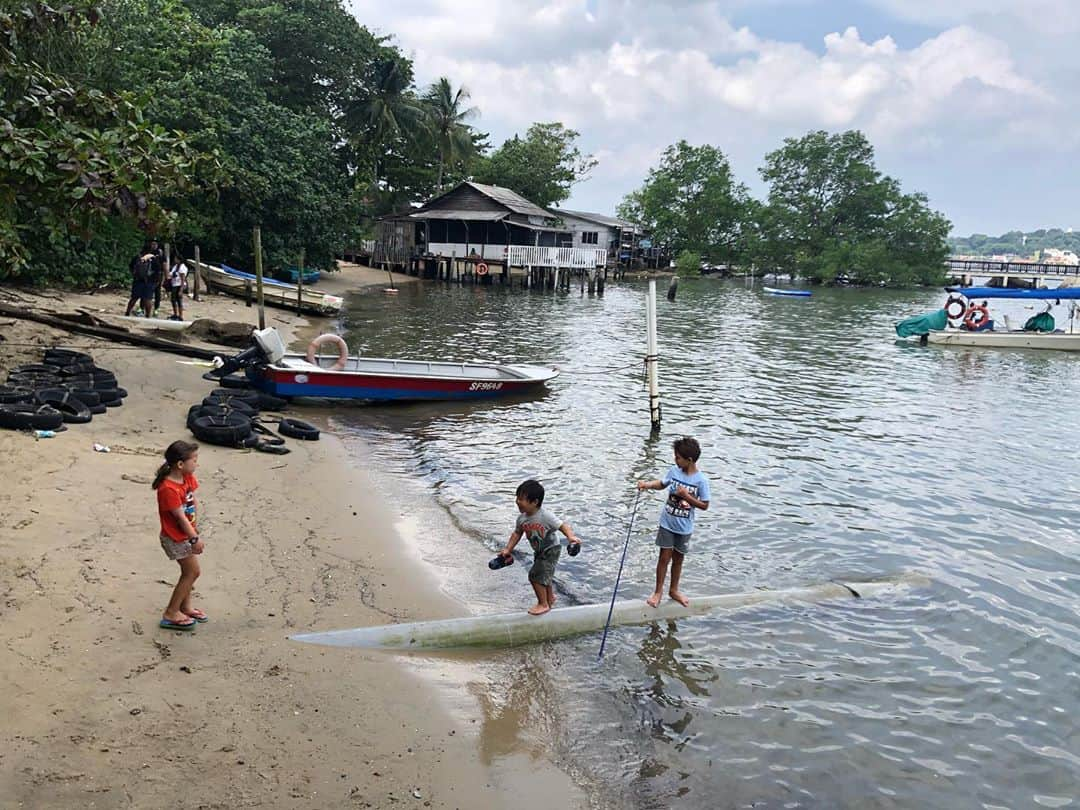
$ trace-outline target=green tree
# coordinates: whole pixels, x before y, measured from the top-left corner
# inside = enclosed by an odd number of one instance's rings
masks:
[[[0,278],[28,274],[33,259],[33,278],[89,282],[119,272],[101,261],[110,255],[90,246],[95,233],[106,234],[101,246],[129,248],[141,238],[133,226],[148,230],[168,225],[171,216],[161,204],[165,196],[185,190],[200,158],[183,136],[146,119],[144,102],[130,96],[106,93],[64,72],[79,73],[79,51],[101,18],[97,6],[89,0],[77,0],[56,9],[37,2],[8,3],[0,14]]]
[[[666,247],[675,255],[687,251],[698,254],[709,262],[730,264],[739,260],[744,248],[746,215],[749,198],[746,187],[734,180],[728,160],[719,149],[709,145],[695,146],[682,140],[666,149],[658,166],[651,170],[643,186],[625,197],[618,209],[620,217],[641,223],[651,231],[655,243]]]
[[[471,95],[463,86],[454,91],[449,78],[441,77],[429,88],[423,100],[428,126],[438,149],[438,170],[437,189],[442,192],[445,167],[458,163],[474,154],[474,148],[471,129],[466,122],[478,112],[475,107],[464,107]]]
[[[902,195],[898,181],[883,175],[874,166],[873,149],[862,133],[855,130],[833,135],[818,130],[798,139],[785,139],[783,147],[767,155],[760,174],[770,187],[766,206],[758,212],[753,260],[759,266],[781,269],[819,284],[844,279],[859,284],[884,284],[937,283],[942,277],[949,221],[929,208],[924,195]]]
[[[568,198],[573,185],[585,179],[598,162],[591,155],[583,153],[576,143],[581,134],[557,122],[531,124],[523,139],[516,135],[505,142],[489,156],[478,161],[473,175],[476,181],[509,188],[539,206],[547,207]]]

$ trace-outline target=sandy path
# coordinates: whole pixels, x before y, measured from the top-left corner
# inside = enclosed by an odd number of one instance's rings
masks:
[[[564,775],[542,761],[524,758],[518,770],[485,768],[476,717],[449,714],[434,690],[387,655],[296,644],[285,639],[294,630],[460,615],[461,609],[419,578],[365,469],[350,463],[340,442],[330,435],[315,443],[290,441],[291,455],[279,456],[207,446],[200,451],[201,531],[207,542],[197,600],[212,620],[191,633],[166,632],[155,626],[178,572],[158,548],[156,508],[149,484],[164,446],[175,438],[191,438],[182,425],[187,407],[209,390],[200,367],[171,355],[105,343],[22,321],[0,324],[0,371],[41,356],[34,348],[60,344],[87,351],[131,392],[124,405],[48,440],[0,430],[5,485],[0,490],[0,704],[0,792],[4,806],[181,808],[292,807],[573,807],[585,804]],[[211,296],[188,306],[187,316],[254,322],[257,310],[232,299]],[[320,287],[338,291],[386,282],[386,274],[353,267]],[[65,296],[65,303],[122,311],[125,295]],[[291,314],[268,309],[273,326],[303,327]],[[92,451],[94,441],[112,447],[108,454]],[[545,785],[542,791],[520,791],[526,784]]]

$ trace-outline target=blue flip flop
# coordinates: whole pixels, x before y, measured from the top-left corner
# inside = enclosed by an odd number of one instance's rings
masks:
[[[192,630],[195,626],[197,622],[193,620],[189,623],[183,623],[175,622],[166,618],[162,618],[159,623],[159,627],[166,629],[186,631]]]
[[[195,616],[190,614],[186,614],[197,623],[201,624],[209,621],[209,616],[201,611],[199,612],[203,614],[200,616]]]

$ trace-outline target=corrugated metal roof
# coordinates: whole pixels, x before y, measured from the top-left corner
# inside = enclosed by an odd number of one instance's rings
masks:
[[[558,217],[564,214],[610,227],[625,228],[632,228],[641,229],[642,225],[597,213],[577,211],[568,209],[554,208],[550,212]]]
[[[479,192],[517,213],[527,216],[543,217],[547,219],[553,217],[551,213],[541,208],[515,192],[506,188],[467,181],[467,184]]]
[[[409,216],[414,219],[484,221],[498,221],[510,216],[507,211],[488,211],[441,209],[415,212]]]

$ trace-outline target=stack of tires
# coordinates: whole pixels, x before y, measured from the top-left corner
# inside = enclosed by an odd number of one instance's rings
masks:
[[[90,354],[62,348],[48,348],[40,363],[20,365],[10,371],[4,384],[0,384],[0,428],[61,431],[66,429],[66,425],[90,422],[94,415],[104,414],[108,408],[120,406],[128,392],[120,387],[113,372],[96,366]]]
[[[190,407],[187,418],[187,427],[202,442],[230,447],[251,448],[262,452],[281,454],[291,452],[284,445],[284,439],[274,434],[262,421],[261,412],[265,410],[280,411],[288,405],[286,401],[255,390],[232,387],[215,388],[201,403]],[[320,438],[318,429],[298,420],[280,418],[279,430],[282,435],[300,439],[313,440]]]

